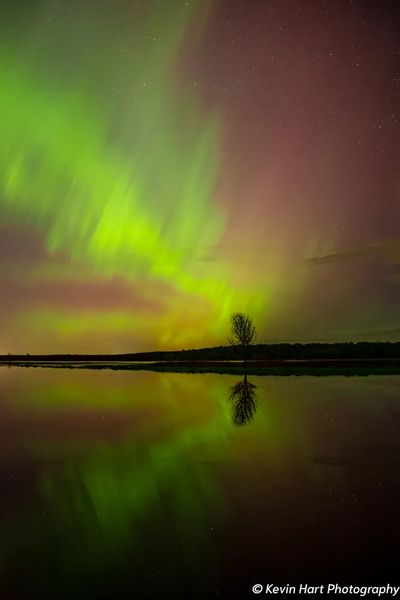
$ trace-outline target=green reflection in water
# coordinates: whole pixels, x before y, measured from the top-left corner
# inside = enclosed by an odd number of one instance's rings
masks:
[[[321,526],[327,538],[334,538],[346,517],[346,540],[353,540],[347,555],[353,556],[359,540],[360,522],[366,532],[370,521],[370,489],[374,489],[375,520],[381,519],[385,488],[381,484],[396,486],[398,467],[398,393],[399,378],[383,377],[355,378],[297,378],[251,377],[257,387],[257,409],[250,422],[245,409],[245,427],[233,427],[236,397],[230,398],[234,390],[244,392],[247,383],[228,376],[41,370],[19,370],[14,368],[0,371],[1,490],[13,490],[14,497],[2,496],[2,521],[1,562],[6,582],[23,589],[25,599],[46,587],[54,598],[101,598],[102,590],[131,591],[141,598],[139,586],[149,582],[158,589],[153,595],[169,597],[168,586],[182,586],[176,597],[185,597],[185,577],[202,586],[208,598],[225,560],[230,578],[250,572],[252,559],[259,559],[259,573],[265,567],[264,556],[274,559],[277,551],[284,567],[289,553],[295,566],[299,556],[292,540],[307,540],[316,547],[313,557],[318,561]],[[333,552],[332,560],[340,559],[341,552]]]
[[[166,575],[174,566],[178,556],[181,570],[188,575],[199,568],[199,559],[208,578],[212,577],[215,561],[213,545],[215,522],[222,513],[229,514],[229,507],[218,479],[219,464],[231,461],[232,425],[226,378],[218,377],[209,378],[177,375],[153,374],[118,374],[110,379],[105,373],[36,374],[26,373],[28,380],[20,389],[16,381],[13,388],[22,407],[39,422],[28,435],[28,452],[31,460],[38,465],[37,488],[33,501],[23,514],[17,514],[6,532],[2,554],[6,566],[17,560],[30,566],[28,579],[31,585],[45,577],[56,589],[61,579],[67,596],[89,571],[96,571],[96,580],[104,581],[131,572],[138,578],[144,573]]]

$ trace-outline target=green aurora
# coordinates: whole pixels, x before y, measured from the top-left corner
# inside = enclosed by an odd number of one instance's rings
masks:
[[[356,13],[346,15],[354,27],[354,44],[343,38],[339,49],[336,25],[319,23],[323,16],[311,10],[309,22],[295,21],[279,2],[268,15],[214,0],[101,0],[95,3],[59,0],[5,1],[0,6],[0,335],[0,353],[127,352],[218,345],[225,343],[232,311],[251,313],[262,341],[321,341],[392,340],[398,339],[399,181],[395,101],[398,87],[392,76],[394,50],[383,26],[366,42],[359,31]],[[389,123],[381,97],[394,104]],[[356,54],[357,44],[364,48],[364,62]]]
[[[206,114],[191,91],[175,91],[177,75],[175,69],[183,39],[198,12],[196,3],[175,4],[173,12],[162,2],[153,2],[133,24],[133,32],[137,34],[146,19],[152,21],[151,35],[120,35],[120,23],[112,23],[105,48],[101,36],[97,36],[98,46],[89,50],[95,55],[98,68],[93,72],[86,61],[61,82],[54,73],[55,53],[63,64],[71,41],[79,32],[64,26],[60,34],[69,38],[51,38],[45,46],[30,54],[27,48],[16,48],[11,43],[2,45],[0,60],[1,85],[0,111],[8,116],[0,124],[1,209],[10,223],[29,224],[44,240],[49,255],[67,254],[76,273],[85,265],[93,278],[111,279],[119,275],[134,285],[139,279],[145,286],[164,281],[174,292],[175,297],[156,323],[159,344],[184,341],[168,323],[180,318],[189,298],[195,298],[191,319],[213,318],[212,330],[221,334],[230,312],[238,305],[245,306],[252,294],[234,286],[232,273],[226,265],[214,264],[207,259],[224,231],[224,214],[213,198],[218,167],[219,127],[216,114]],[[33,309],[21,317],[27,330],[53,329],[66,338],[70,332],[94,328],[99,320],[112,332],[137,327],[144,317],[133,313],[72,314]],[[111,74],[102,68],[110,54],[114,57],[114,70]],[[109,89],[101,96],[102,79],[108,77],[116,82],[108,81]],[[263,293],[252,302],[259,310],[264,304]],[[77,39],[83,54],[88,52],[85,39]],[[49,277],[38,269],[37,280]],[[152,40],[157,40],[156,51],[151,49]],[[96,25],[102,31],[106,23],[100,22]]]

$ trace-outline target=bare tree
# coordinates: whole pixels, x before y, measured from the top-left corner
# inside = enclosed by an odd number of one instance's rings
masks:
[[[241,347],[243,358],[246,363],[250,353],[250,348],[254,343],[256,339],[256,329],[250,317],[244,313],[236,312],[231,315],[231,333],[228,339],[230,344]]]

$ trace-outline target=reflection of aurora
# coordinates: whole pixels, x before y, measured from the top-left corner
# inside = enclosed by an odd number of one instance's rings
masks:
[[[31,566],[32,571],[47,571],[49,560],[54,561],[55,577],[61,579],[67,597],[80,577],[89,569],[94,569],[106,577],[116,569],[126,569],[130,560],[132,573],[139,581],[145,571],[157,567],[156,554],[165,578],[178,556],[184,573],[194,575],[201,557],[207,577],[212,577],[212,549],[207,547],[212,522],[210,512],[215,515],[221,500],[219,488],[210,474],[209,465],[192,461],[190,456],[195,447],[221,443],[221,427],[227,428],[220,420],[198,430],[192,429],[158,444],[153,444],[149,450],[144,452],[128,439],[118,444],[91,445],[90,456],[79,465],[69,464],[62,473],[52,470],[42,476],[40,484],[40,503],[44,508],[46,528],[39,511],[20,517],[20,535],[16,537],[15,522],[8,538],[5,530],[3,552],[10,555],[10,548],[17,548],[19,561]],[[31,544],[41,549],[39,554],[29,558],[21,556],[26,550],[30,555]],[[25,549],[24,538],[29,538],[29,546]]]
[[[220,440],[220,429],[214,425],[198,433],[194,431],[151,447],[150,451],[143,454],[136,446],[128,441],[121,445],[100,447],[92,458],[79,467],[69,467],[60,479],[48,473],[41,482],[42,493],[50,510],[52,530],[64,540],[64,552],[69,546],[72,558],[63,567],[67,572],[73,562],[77,570],[88,563],[109,568],[110,555],[117,564],[124,565],[128,557],[136,562],[135,572],[140,577],[139,566],[151,558],[148,553],[154,554],[154,546],[166,572],[174,564],[175,556],[171,552],[177,548],[185,550],[182,567],[184,571],[195,570],[194,563],[199,552],[203,560],[213,559],[207,545],[211,525],[209,509],[215,510],[220,501],[218,488],[215,481],[210,477],[209,469],[200,462],[193,464],[190,459],[191,448],[197,445]],[[79,553],[73,551],[79,539]],[[211,574],[212,567],[210,563],[206,570]]]
[[[57,592],[61,582],[65,587],[65,597],[70,597],[82,578],[90,584],[97,580],[99,588],[110,577],[149,576],[167,580],[169,572],[185,572],[188,577],[201,570],[205,587],[218,567],[216,536],[219,524],[236,517],[237,506],[231,502],[232,489],[251,488],[252,476],[259,478],[258,466],[269,467],[272,473],[280,470],[285,456],[290,469],[292,437],[297,450],[307,441],[286,432],[263,402],[251,428],[232,427],[232,404],[228,397],[233,378],[216,375],[199,375],[52,370],[22,370],[11,369],[6,371],[9,382],[3,391],[11,390],[11,408],[16,407],[30,428],[19,433],[21,422],[8,418],[17,446],[13,453],[37,468],[37,483],[30,488],[29,501],[22,511],[18,508],[2,529],[1,562],[6,574],[16,563],[25,565],[24,580],[34,587],[36,581],[51,579]],[[279,403],[281,412],[286,405],[288,423],[294,422],[292,403]],[[266,458],[266,463],[253,460],[261,451]],[[244,457],[252,467],[242,471]],[[257,378],[260,395],[264,384]]]
[[[245,305],[253,294],[233,285],[231,268],[208,259],[223,233],[225,218],[213,200],[218,163],[219,128],[214,115],[204,116],[191,92],[174,93],[174,70],[184,38],[192,26],[199,3],[153,3],[151,12],[145,15],[154,24],[152,36],[157,42],[157,52],[146,37],[133,35],[131,31],[142,27],[139,20],[125,30],[122,24],[114,22],[112,28],[97,15],[85,15],[110,37],[105,48],[99,40],[76,40],[96,63],[97,69],[83,61],[60,83],[50,67],[52,51],[63,65],[69,52],[76,24],[59,31],[63,44],[51,39],[45,52],[47,69],[38,69],[35,59],[14,50],[12,45],[0,47],[0,112],[8,117],[0,123],[0,207],[10,221],[32,224],[44,236],[48,252],[64,251],[81,267],[85,262],[94,274],[103,277],[120,275],[130,280],[139,279],[146,299],[146,284],[167,283],[174,291],[169,308],[169,321],[163,317],[158,329],[159,343],[168,343],[169,325],[182,319],[182,298],[197,296],[198,304],[191,303],[194,320],[207,317],[210,327],[220,332],[233,306]],[[51,324],[64,334],[70,320],[72,329],[90,325],[91,319],[86,315],[80,320],[79,315],[51,314]],[[49,313],[38,310],[25,317],[24,326],[37,322],[42,330],[49,322]],[[121,329],[127,328],[127,321],[137,326],[137,318],[124,314]],[[109,328],[118,330],[118,318],[112,315],[108,318]],[[114,72],[109,73],[104,64],[112,55]],[[263,294],[258,290],[255,309],[263,304]],[[103,78],[117,93],[104,90]],[[171,337],[176,344],[185,340]],[[106,19],[112,19],[108,9]]]
[[[173,566],[178,548],[183,571],[189,574],[197,569],[196,562],[200,555],[202,561],[206,561],[205,571],[212,577],[212,550],[207,548],[212,520],[222,503],[221,492],[207,462],[208,449],[218,447],[221,455],[225,456],[224,443],[231,429],[227,412],[219,412],[218,417],[177,431],[169,432],[168,438],[143,446],[140,432],[114,443],[89,440],[89,445],[80,441],[72,442],[72,447],[60,441],[54,445],[35,443],[34,451],[46,463],[56,462],[65,452],[84,457],[77,464],[73,459],[67,462],[61,473],[57,468],[48,468],[41,476],[39,490],[39,509],[35,502],[27,515],[21,517],[18,527],[20,534],[16,537],[15,522],[10,533],[14,544],[8,544],[6,532],[4,549],[17,546],[19,559],[32,566],[32,571],[48,570],[48,555],[54,560],[55,576],[66,582],[66,597],[87,568],[106,573],[125,568],[127,560],[134,560],[137,575],[148,568],[147,560],[154,560],[154,546],[166,572]],[[45,389],[44,406],[49,406],[49,400],[60,394],[61,408],[67,400],[64,388],[60,386]],[[111,391],[116,403],[127,408],[126,388],[115,386]],[[218,403],[225,397],[226,387],[222,381],[213,386],[212,395]],[[72,406],[87,394],[86,386],[80,388],[76,381],[72,394]],[[41,554],[23,558],[25,537],[31,541],[26,550],[30,555],[31,544],[41,548]],[[163,392],[167,399],[172,392],[180,394],[186,387],[178,382],[176,387]],[[97,399],[100,406],[108,401],[108,393]],[[46,526],[38,516],[42,510],[45,515]],[[142,389],[140,384],[138,389],[139,399]],[[195,402],[202,401],[199,393]],[[148,389],[144,387],[144,399]]]

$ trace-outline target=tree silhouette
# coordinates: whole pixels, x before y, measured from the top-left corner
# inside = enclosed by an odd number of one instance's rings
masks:
[[[256,410],[256,390],[257,386],[247,381],[247,375],[244,375],[244,379],[230,387],[230,400],[233,401],[233,414],[232,416],[233,424],[237,426],[241,426],[249,423],[252,419]]]
[[[244,313],[236,312],[231,315],[231,333],[228,340],[231,345],[239,346],[241,348],[244,361],[246,362],[250,353],[250,348],[254,343],[256,339],[256,330],[250,317]]]

